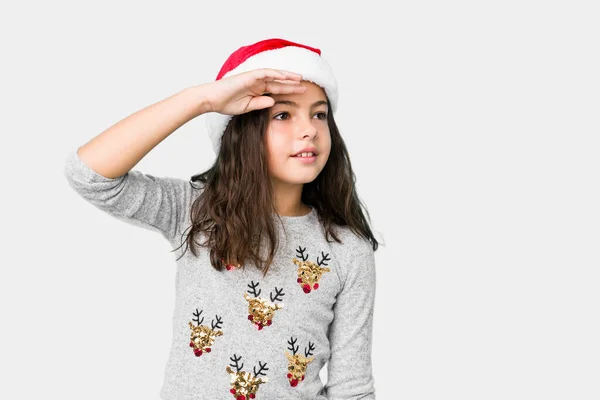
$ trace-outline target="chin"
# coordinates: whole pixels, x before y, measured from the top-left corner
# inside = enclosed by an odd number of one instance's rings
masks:
[[[319,173],[315,173],[317,174],[312,174],[309,176],[304,177],[304,179],[302,179],[302,183],[309,183],[314,181],[319,175]]]
[[[284,182],[287,184],[299,184],[297,185],[309,183],[313,181],[317,178],[318,174],[305,174],[302,176],[297,175],[295,176],[289,176],[277,178],[282,182]]]

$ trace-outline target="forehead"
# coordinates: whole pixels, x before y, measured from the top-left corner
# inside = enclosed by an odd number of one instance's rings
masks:
[[[325,92],[321,87],[314,83],[309,81],[303,80],[300,84],[307,87],[307,89],[304,93],[284,94],[272,94],[271,96],[276,100],[288,100],[293,101],[300,104],[305,103],[313,103],[320,100],[326,101],[326,96]]]

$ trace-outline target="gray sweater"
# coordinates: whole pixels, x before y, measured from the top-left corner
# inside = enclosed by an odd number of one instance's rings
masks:
[[[199,258],[189,251],[177,261],[176,292],[171,348],[160,393],[163,400],[238,399],[320,399],[375,399],[374,378],[372,374],[372,332],[375,292],[375,254],[368,241],[360,238],[344,227],[337,229],[343,244],[327,242],[315,208],[308,215],[295,217],[281,217],[283,225],[278,225],[280,242],[274,262],[266,277],[252,264],[243,269],[233,265],[219,273],[210,264],[207,250],[200,248]],[[202,188],[194,189],[187,180],[169,177],[157,177],[134,170],[114,179],[104,177],[87,166],[79,157],[76,148],[67,155],[64,172],[70,186],[83,198],[96,207],[125,222],[160,233],[174,249],[180,246],[182,234],[190,224],[190,206]],[[319,373],[327,362],[327,381],[324,385]],[[173,256],[178,258],[186,248],[185,243]]]

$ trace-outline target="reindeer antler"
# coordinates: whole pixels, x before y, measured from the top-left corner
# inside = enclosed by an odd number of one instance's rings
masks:
[[[197,326],[200,326],[202,323],[204,319],[204,317],[203,316],[201,321],[200,319],[199,321],[200,315],[203,311],[203,310],[198,311],[197,307],[196,310],[193,314],[196,318],[192,320],[197,322]]]
[[[242,356],[236,357],[236,354],[234,354],[233,357],[230,357],[230,361],[231,360],[235,363],[229,365],[237,370],[235,371],[237,372],[241,371],[243,367],[243,363],[242,362],[241,366],[237,363],[241,360]]]
[[[216,322],[215,324],[214,319],[211,322],[211,329],[213,330],[217,329],[221,329],[220,323],[221,325],[223,322],[221,318],[217,315],[215,315],[217,321]]]
[[[289,350],[292,351],[292,355],[295,355],[298,350],[299,346],[295,346],[297,339],[298,338],[294,339],[292,336],[290,340],[288,340],[288,345],[289,343],[291,347],[288,347]]]
[[[328,261],[330,261],[329,254],[330,253],[325,254],[321,250],[321,254],[323,258],[320,261],[318,256],[317,258],[317,264],[320,266],[325,265],[325,266],[329,265],[325,262]]]
[[[298,250],[297,248],[296,251],[298,255],[298,257],[302,259],[302,261],[307,261],[308,257],[308,254],[305,255],[304,252],[306,249],[306,247],[302,248],[301,246],[298,246]]]
[[[253,367],[254,376],[255,378],[259,376],[257,375],[267,375],[261,371],[266,371],[269,369],[267,368],[266,367],[267,363],[265,362],[263,365],[259,360],[259,370],[260,371],[256,372],[256,367]]]
[[[282,300],[280,297],[280,296],[282,297],[286,294],[284,293],[283,292],[283,288],[280,289],[282,290],[278,290],[276,286],[275,289],[275,295],[274,297],[271,291],[270,296],[271,302],[279,301],[283,301]]]
[[[252,289],[247,292],[257,297],[260,295],[261,291],[261,289],[256,290],[259,284],[259,282],[255,283],[252,280],[250,285],[249,283],[248,286],[249,287]]]
[[[314,354],[311,352],[315,350],[315,344],[309,341],[309,345],[308,350],[306,347],[305,350],[305,357],[308,357]]]

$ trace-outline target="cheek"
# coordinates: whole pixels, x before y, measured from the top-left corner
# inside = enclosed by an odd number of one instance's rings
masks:
[[[331,151],[331,140],[329,136],[321,142],[321,149],[322,149],[321,153],[326,156],[325,159],[328,159]]]
[[[280,134],[269,132],[266,137],[265,146],[269,162],[280,163],[286,160],[289,150],[289,145],[286,140],[283,134]]]
[[[273,173],[281,169],[282,161],[281,156],[278,152],[276,146],[270,145],[266,147],[266,157],[268,172]]]

